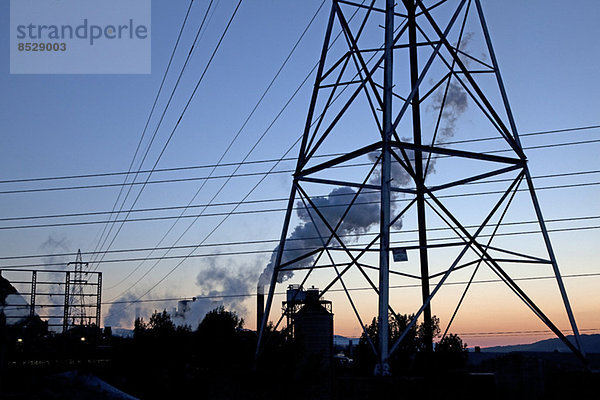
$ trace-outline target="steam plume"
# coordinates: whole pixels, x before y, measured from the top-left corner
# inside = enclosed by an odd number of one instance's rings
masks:
[[[321,247],[323,243],[319,237],[319,233],[327,239],[330,235],[330,231],[315,211],[309,206],[308,210],[300,200],[297,204],[297,215],[300,221],[286,241],[286,247],[282,257],[282,264],[297,258],[313,249]],[[361,192],[350,210],[341,223],[337,233],[346,244],[357,240],[357,235],[364,234],[380,222],[380,193],[368,189]],[[349,187],[339,187],[334,189],[326,196],[311,199],[332,228],[338,224],[346,209],[356,194],[356,190]],[[410,181],[410,177],[403,168],[396,162],[392,162],[392,173],[393,185],[397,187],[406,186]],[[274,268],[279,247],[278,245],[273,251],[269,262],[259,278],[258,287],[269,285]],[[293,264],[295,268],[302,268],[310,266],[314,261],[314,257],[307,257]],[[381,174],[379,168],[372,173],[369,183],[378,185],[381,181]],[[293,277],[293,271],[281,271],[278,276],[279,284]],[[368,155],[370,161],[376,162],[379,156],[377,152]],[[395,228],[400,228],[402,223],[401,219],[395,224]],[[335,238],[331,243],[336,243]]]

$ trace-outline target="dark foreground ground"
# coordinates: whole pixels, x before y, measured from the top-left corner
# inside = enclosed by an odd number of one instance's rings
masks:
[[[293,369],[289,362],[265,366],[256,373],[247,365],[216,365],[212,367],[200,367],[187,363],[166,364],[157,362],[161,357],[133,360],[119,359],[89,362],[74,361],[57,363],[25,363],[8,365],[3,373],[1,399],[83,399],[87,400],[106,399],[295,399],[374,399],[380,396],[399,399],[466,399],[473,398],[496,399],[600,399],[600,375],[597,371],[600,366],[600,355],[590,355],[590,369],[586,370],[570,354],[550,353],[533,353],[489,354],[470,354],[469,363],[460,369],[444,370],[434,367],[417,371],[406,370],[401,376],[386,378],[374,378],[364,374],[355,367],[337,367],[326,371],[310,367]]]

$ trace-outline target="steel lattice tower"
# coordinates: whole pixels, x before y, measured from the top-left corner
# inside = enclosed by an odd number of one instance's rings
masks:
[[[358,271],[378,297],[379,341],[371,344],[378,361],[376,374],[388,374],[388,359],[420,317],[431,327],[431,301],[453,272],[473,270],[450,324],[481,265],[495,275],[558,337],[581,359],[585,360],[576,323],[560,273],[492,45],[480,0],[404,0],[396,4],[394,0],[367,0],[360,4],[353,1],[333,0],[329,17],[279,245],[272,260],[273,270],[257,348],[259,354],[276,287],[293,272],[305,274],[300,285],[306,285],[317,271],[334,271],[322,290],[323,295],[337,284],[342,288],[363,329],[365,325],[345,281],[351,271]],[[512,276],[516,264],[551,268],[575,339],[573,345]],[[389,293],[391,276],[421,281],[421,300],[412,322],[388,349],[388,312],[392,312]],[[536,251],[512,242],[498,244],[503,224],[516,203],[524,203],[539,227]],[[463,187],[492,179],[503,187],[492,201],[482,202],[478,196],[465,196],[460,207],[452,207],[450,199]],[[397,232],[394,228],[410,220],[415,224],[413,246],[392,246],[391,236]],[[418,254],[417,272],[412,274],[390,263],[391,251]],[[457,112],[464,112],[466,101],[470,106],[471,129],[457,126]],[[492,151],[472,148],[487,140],[503,143]],[[441,225],[453,233],[451,238],[429,237]],[[369,214],[376,207],[378,220],[366,220],[361,227],[354,223]],[[298,232],[309,229],[314,237],[298,242]],[[292,230],[294,211],[298,213],[301,222]],[[427,350],[432,351],[432,336],[426,334]],[[378,272],[378,283],[367,273],[373,270]],[[367,258],[378,253],[377,265]],[[323,196],[323,188],[335,189]],[[437,251],[446,253],[434,260]],[[482,142],[472,138],[487,137]],[[466,224],[474,218],[480,222]]]
[[[89,324],[88,317],[86,314],[86,306],[85,298],[86,294],[84,288],[87,284],[87,272],[84,272],[84,266],[87,270],[89,263],[83,262],[81,252],[79,249],[78,251],[75,262],[68,262],[68,266],[74,265],[74,279],[70,280],[69,284],[68,305],[68,309],[64,311],[67,317],[65,321],[70,321],[71,325],[77,325],[77,321],[82,326]]]

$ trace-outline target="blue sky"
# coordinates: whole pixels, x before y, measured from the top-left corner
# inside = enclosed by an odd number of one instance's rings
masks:
[[[0,4],[0,20],[7,31],[0,43],[0,69],[2,145],[0,149],[0,180],[127,170],[159,86],[189,2],[156,0],[152,2],[152,73],[148,75],[9,75],[9,2]],[[600,81],[596,77],[600,56],[598,17],[600,6],[595,0],[579,1],[566,7],[563,1],[502,1],[482,1],[488,24],[519,131],[530,132],[600,124]],[[321,2],[317,1],[261,1],[243,1],[234,22],[158,166],[164,168],[215,163],[246,118]],[[275,84],[223,161],[232,162],[243,158],[318,60],[329,7],[326,3]],[[110,188],[37,193],[0,195],[1,217],[111,210],[119,188]],[[143,168],[151,167],[180,114],[237,2],[221,0],[193,55]],[[95,247],[103,225],[0,231],[0,247],[3,255],[43,254],[59,250],[44,245],[48,240],[63,241],[68,251],[91,251]],[[302,132],[313,80],[309,79],[251,156],[253,160],[279,158]],[[528,151],[532,175],[537,175],[598,169],[598,144]],[[563,273],[596,272],[598,230],[552,234]],[[547,219],[598,215],[598,187],[587,187],[541,191],[539,196]],[[206,243],[277,238],[283,217],[282,212],[234,216],[221,226]],[[148,185],[135,208],[186,205],[198,188],[199,181]],[[205,290],[196,286],[197,271],[209,264],[208,258],[188,260],[151,294],[156,297],[193,296]],[[573,279],[566,282],[582,327],[600,328],[600,321],[594,314],[600,299],[587,285],[597,285],[598,278]],[[112,248],[154,247],[172,222],[127,223]],[[196,1],[157,110],[162,111],[208,2]],[[268,178],[248,199],[286,198],[291,180],[289,174],[278,174]],[[269,254],[213,258],[219,268],[237,268],[259,272],[268,260]],[[526,138],[523,145],[530,146],[598,138],[599,129]],[[239,201],[260,178],[235,178],[214,201],[223,202]],[[196,244],[220,221],[220,217],[201,218],[178,244]],[[138,264],[117,263],[104,266],[105,288],[115,284]],[[143,292],[178,262],[166,260],[135,288],[134,294]],[[336,310],[336,329],[347,335],[359,335],[347,310]],[[540,181],[537,186],[597,181],[597,175]],[[195,204],[211,200],[222,180],[209,182],[196,199]],[[208,170],[158,174],[151,179],[203,176]],[[65,181],[74,184],[118,183],[121,178]],[[111,299],[136,280],[132,279],[104,293],[104,299]],[[177,225],[163,246],[172,243],[186,227],[189,221]],[[265,171],[273,164],[243,167],[240,172]],[[1,190],[41,187],[30,183],[18,185],[2,185]],[[463,332],[476,331],[467,316],[460,327]],[[252,302],[247,302],[239,309],[252,319]],[[222,247],[199,250],[226,252],[232,248]],[[254,206],[280,208],[283,202]],[[533,287],[543,299],[547,289]],[[232,168],[219,168],[217,174],[231,173]],[[271,244],[246,248],[270,250]],[[553,300],[548,300],[550,309],[558,311]],[[287,162],[280,169],[292,169],[293,163]],[[513,321],[506,331],[522,325]],[[158,119],[155,115],[149,127],[154,128]],[[229,211],[226,206],[210,212]],[[447,311],[442,303],[438,316]],[[43,185],[61,185],[66,182],[56,182]],[[468,209],[467,202],[456,205]],[[500,329],[493,324],[484,329]]]

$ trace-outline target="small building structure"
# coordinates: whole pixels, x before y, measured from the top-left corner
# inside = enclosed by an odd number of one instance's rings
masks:
[[[305,290],[298,285],[289,285],[287,292],[286,301],[282,302],[284,315],[286,316],[290,333],[299,347],[305,361],[311,359],[320,361],[322,367],[330,367],[333,354],[333,324],[332,301],[321,299],[319,289],[314,287]]]

